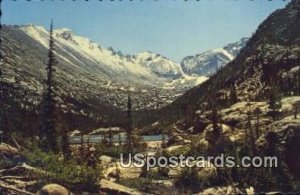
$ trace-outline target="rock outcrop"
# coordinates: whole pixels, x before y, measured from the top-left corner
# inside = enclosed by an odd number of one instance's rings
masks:
[[[37,194],[38,195],[70,195],[72,194],[69,190],[62,186],[57,184],[49,184],[47,185],[46,185],[40,190],[39,191]]]

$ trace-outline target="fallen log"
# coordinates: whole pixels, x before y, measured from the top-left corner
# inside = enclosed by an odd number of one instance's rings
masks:
[[[23,195],[23,194],[26,195],[33,195],[35,194],[24,190],[19,189],[13,186],[7,185],[0,181],[0,190],[2,187],[2,191],[4,190],[16,192]]]
[[[38,182],[36,181],[23,181],[15,179],[6,179],[5,182],[9,184],[13,184],[12,185],[16,184],[16,186],[24,188],[30,186],[34,185]]]
[[[16,175],[21,173],[25,173],[23,172],[27,171],[31,173],[36,174],[48,175],[50,173],[47,173],[47,172],[37,168],[30,166],[25,163],[21,164],[23,165],[19,165],[9,169],[4,169],[0,171],[0,175],[7,176],[5,175],[13,176],[11,175]]]
[[[21,180],[26,181],[33,179],[35,179],[33,177],[25,176],[2,176],[1,178],[0,176],[0,180],[13,179]]]

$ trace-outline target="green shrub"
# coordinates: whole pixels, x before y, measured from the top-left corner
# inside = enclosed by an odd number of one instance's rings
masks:
[[[12,166],[12,163],[9,161],[5,159],[2,159],[1,155],[0,158],[0,170],[8,168]]]
[[[197,169],[196,167],[188,168],[187,167],[183,169],[182,170],[178,177],[176,178],[175,185],[180,188],[188,188],[195,192],[200,190],[206,188],[220,184],[219,183],[218,178],[213,175],[207,175],[199,174]]]
[[[23,152],[23,154],[27,159],[28,164],[35,167],[39,168],[47,172],[47,174],[43,174],[39,175],[40,182],[47,183],[57,183],[65,186],[70,189],[74,191],[96,191],[99,187],[99,180],[101,176],[101,171],[99,167],[95,169],[88,167],[84,164],[80,165],[73,160],[64,161],[60,156],[50,153],[46,153],[42,151],[38,148],[36,144],[31,144],[30,149]]]
[[[49,179],[52,182],[66,185],[67,186],[71,189],[77,190],[96,191],[97,191],[98,187],[99,179],[101,172],[99,169],[93,169],[89,167],[85,166],[81,166],[76,163],[72,161],[70,161],[66,163],[61,163],[61,162],[54,164],[50,164],[52,165],[48,167],[48,170],[54,173]]]

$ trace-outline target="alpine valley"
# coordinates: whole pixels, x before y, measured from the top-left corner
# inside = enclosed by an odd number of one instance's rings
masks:
[[[93,128],[101,124],[122,123],[124,107],[126,109],[127,95],[131,94],[134,110],[153,110],[161,108],[171,103],[189,89],[205,81],[214,71],[234,59],[245,43],[247,38],[224,47],[196,55],[194,58],[188,57],[183,60],[181,64],[175,62],[159,54],[147,51],[132,55],[125,55],[120,51],[116,51],[111,47],[107,49],[85,37],[80,36],[68,29],[54,29],[56,64],[56,90],[59,106],[64,114],[69,116],[69,120],[78,122],[70,122],[74,128],[90,128],[79,124],[92,124]],[[3,26],[3,53],[5,61],[3,65],[4,80],[9,89],[16,88],[11,96],[20,96],[17,103],[26,105],[31,111],[36,112],[44,89],[43,82],[46,77],[47,52],[49,48],[49,32],[43,27],[30,24],[21,26]],[[149,120],[148,111],[145,120]],[[83,122],[85,119],[90,123]],[[25,93],[27,95],[19,95]]]

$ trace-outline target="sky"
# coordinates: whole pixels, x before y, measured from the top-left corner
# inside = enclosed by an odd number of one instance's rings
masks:
[[[192,0],[135,0],[131,1],[127,0],[105,0],[101,1],[95,0],[86,1],[82,0],[78,0],[74,1],[68,0],[63,1],[59,0],[49,1],[34,0],[30,1],[20,0],[15,1],[11,0],[7,0],[2,2],[2,22],[5,24],[17,25],[30,24],[41,25],[48,29],[52,17],[53,19],[55,28],[68,28],[73,30],[76,34],[87,37],[93,41],[100,44],[105,47],[113,47],[116,51],[120,50],[125,54],[135,54],[146,50],[161,54],[179,63],[184,57],[194,55],[212,49],[222,47],[229,43],[235,42],[239,40],[243,37],[250,37],[255,31],[260,23],[271,13],[277,9],[285,7],[289,0],[275,0],[271,1],[267,0]]]

